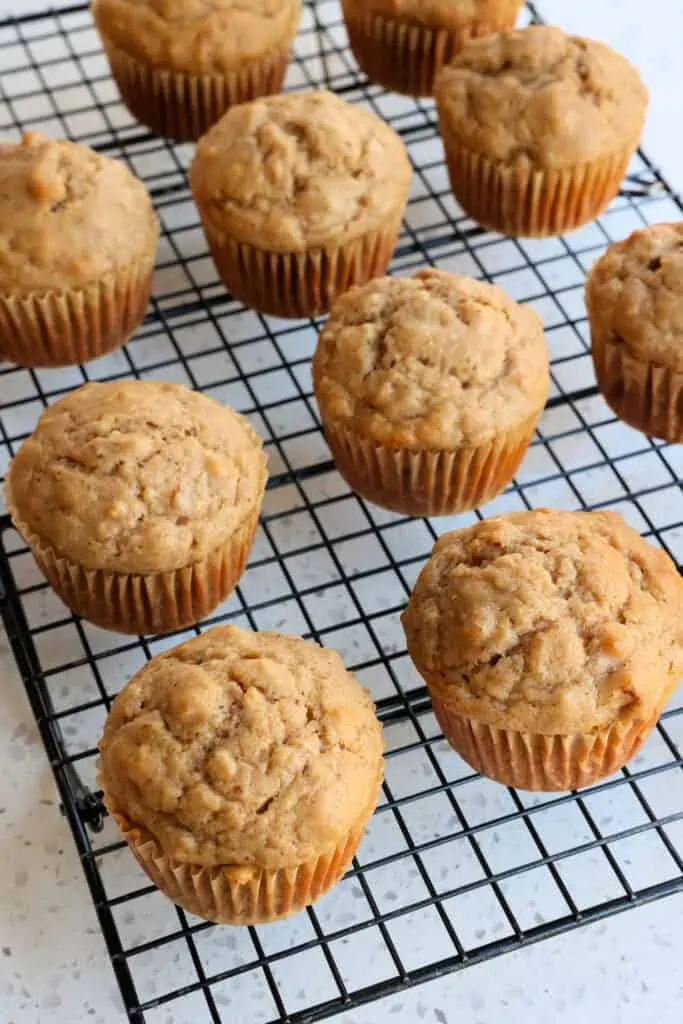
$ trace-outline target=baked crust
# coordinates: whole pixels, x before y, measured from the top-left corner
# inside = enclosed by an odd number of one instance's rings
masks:
[[[521,30],[507,31],[469,42],[450,65],[441,70],[435,91],[442,127],[451,141],[471,151],[504,164],[562,170],[605,158],[637,142],[641,134],[648,102],[648,93],[636,69],[625,58],[602,43],[568,34],[554,26],[531,26]]]
[[[406,150],[399,136],[374,113],[346,102],[323,90],[267,97],[232,109],[200,140],[190,173],[193,193],[213,233],[269,251],[296,252],[332,246],[336,248],[353,239],[394,222],[406,204],[412,169]]]
[[[106,277],[147,263],[153,267],[159,233],[158,219],[149,195],[143,184],[121,162],[101,155],[82,145],[63,140],[56,141],[35,133],[27,133],[19,144],[0,143],[0,291],[4,296],[49,291],[82,290]]]
[[[604,254],[594,265],[587,280],[586,295],[593,330],[603,339],[615,341],[623,345],[637,358],[683,372],[683,222],[658,224],[635,232],[626,239],[610,246]]]
[[[265,868],[282,868],[312,861],[339,844],[373,808],[383,767],[383,735],[368,693],[344,667],[339,655],[300,638],[227,626],[215,628],[149,661],[121,692],[112,705],[101,742],[100,780],[107,800],[134,825],[142,826],[152,833],[170,859],[201,865],[254,865]]]
[[[497,286],[430,268],[408,278],[381,278],[348,292],[337,303],[320,336],[312,366],[316,395],[324,422],[343,423],[360,436],[385,445],[413,450],[450,448],[480,444],[499,433],[515,429],[542,410],[549,390],[548,350],[540,320],[531,307],[519,305]]]
[[[215,401],[179,385],[152,381],[127,380],[82,386],[48,408],[12,462],[7,477],[8,503],[20,521],[55,551],[83,568],[135,574],[167,572],[194,564],[216,550],[249,519],[260,504],[265,483],[266,461],[260,438],[244,417]]]
[[[112,44],[138,60],[156,67],[194,75],[231,73],[241,66],[289,43],[295,37],[301,14],[301,0],[94,0],[92,11],[98,31]]]
[[[683,666],[683,582],[674,563],[664,552],[651,546],[616,513],[537,510],[493,518],[440,538],[418,580],[403,618],[410,655],[424,678],[458,714],[506,730],[551,735],[588,734],[620,722],[650,721],[661,709],[679,681]]]

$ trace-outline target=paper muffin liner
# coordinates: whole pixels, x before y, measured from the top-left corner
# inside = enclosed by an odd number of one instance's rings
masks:
[[[233,591],[246,565],[258,522],[259,510],[258,505],[225,543],[200,560],[187,567],[166,572],[143,574],[121,573],[85,568],[61,555],[28,527],[13,504],[11,492],[6,488],[6,501],[14,524],[26,541],[38,565],[55,591],[73,612],[100,627],[122,633],[139,635],[172,632],[194,624],[205,617]]]
[[[114,274],[83,290],[68,290],[0,296],[0,357],[26,367],[56,367],[88,362],[124,345],[144,318],[149,301],[154,265],[151,261],[138,264]]]
[[[591,317],[592,351],[598,385],[606,401],[618,417],[643,433],[673,442],[683,442],[683,373],[639,358],[631,353],[625,343],[619,339],[604,336]]]
[[[541,409],[514,430],[497,436],[489,443],[452,449],[415,451],[390,447],[362,437],[344,425],[324,422],[325,435],[338,470],[353,490],[377,505],[412,516],[433,516],[454,514],[483,505],[503,491],[511,481],[531,442]]]
[[[449,63],[470,38],[491,34],[514,26],[521,6],[519,0],[500,0],[498,15],[489,21],[474,17],[468,25],[456,32],[407,22],[370,11],[356,10],[356,4],[343,3],[344,13],[350,46],[359,65],[369,79],[391,90],[411,96],[427,96],[432,94],[436,77],[442,66]]]
[[[385,273],[394,252],[400,227],[400,218],[388,228],[368,232],[337,247],[322,248],[299,252],[285,252],[269,251],[219,235],[205,219],[204,226],[212,255],[222,281],[233,296],[247,306],[259,312],[286,318],[300,318],[317,316],[328,312],[337,297],[355,285],[360,285]]]
[[[567,169],[537,169],[527,166],[507,165],[466,149],[451,137],[447,126],[442,117],[440,126],[444,143],[452,192],[466,213],[489,229],[512,236],[547,237],[567,232],[595,219],[618,193],[632,156],[637,146],[637,140],[607,158],[586,163]]]
[[[457,713],[441,696],[438,687],[429,687],[436,718],[449,744],[477,772],[500,783],[520,789],[543,791],[567,791],[594,784],[616,772],[636,754],[655,727],[660,712],[645,721],[618,722],[611,727],[588,734],[560,735],[544,735],[497,728]]]
[[[271,922],[288,917],[316,901],[340,881],[350,866],[374,809],[377,797],[337,846],[324,852],[316,859],[293,867],[263,868],[251,865],[237,866],[201,866],[177,861],[165,854],[154,836],[147,830],[133,824],[112,805],[105,792],[105,802],[139,864],[156,887],[173,901],[189,912],[213,922],[228,925],[250,925]]]
[[[246,62],[234,71],[223,75],[194,75],[158,68],[136,59],[104,37],[103,42],[112,73],[124,103],[135,118],[159,135],[179,141],[197,140],[232,106],[281,91],[289,62],[289,43],[256,59]]]

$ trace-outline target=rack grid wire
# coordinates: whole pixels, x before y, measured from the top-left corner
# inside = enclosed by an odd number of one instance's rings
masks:
[[[658,443],[616,421],[595,388],[583,300],[584,272],[609,243],[645,224],[681,217],[681,205],[643,152],[635,158],[622,192],[600,220],[565,237],[539,241],[510,240],[487,232],[466,217],[450,195],[432,102],[396,97],[366,82],[349,53],[337,0],[307,3],[286,85],[295,89],[324,85],[382,115],[404,137],[415,168],[414,186],[391,271],[404,275],[427,263],[494,281],[543,317],[552,356],[552,393],[533,444],[509,491],[477,513],[432,521],[399,517],[365,503],[349,491],[329,460],[311,392],[310,359],[317,335],[317,322],[284,322],[246,310],[226,294],[216,275],[187,185],[188,146],[171,144],[140,129],[119,100],[85,4],[0,22],[0,131],[11,139],[28,129],[69,137],[124,160],[148,185],[161,218],[162,234],[152,303],[144,325],[126,348],[83,367],[35,371],[0,365],[0,455],[3,469],[46,405],[85,381],[133,377],[182,381],[247,413],[268,444],[271,476],[255,547],[237,591],[200,629],[224,621],[300,633],[338,650],[374,696],[387,738],[387,768],[383,796],[351,871],[333,892],[289,922],[247,929],[220,929],[181,911],[150,886],[104,813],[95,784],[96,742],[112,697],[146,658],[192,634],[134,639],[104,632],[73,616],[48,587],[6,514],[0,520],[2,617],[55,777],[131,1022],[317,1021],[407,987],[683,888],[683,697],[673,699],[640,756],[613,778],[576,794],[550,795],[516,792],[478,777],[446,744],[435,722],[426,691],[407,658],[398,616],[437,535],[494,513],[541,506],[614,509],[679,562],[683,549],[683,447]],[[531,5],[525,20],[539,20]]]

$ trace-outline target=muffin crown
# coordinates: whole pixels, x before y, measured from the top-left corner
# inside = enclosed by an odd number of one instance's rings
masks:
[[[452,2],[441,0],[343,0],[344,9],[348,11],[376,14],[406,22],[454,31],[469,27],[473,22],[479,24],[500,24],[501,16],[512,16],[523,7],[524,0],[459,0]]]
[[[0,143],[0,291],[4,294],[83,289],[107,275],[143,261],[153,266],[159,232],[158,219],[144,185],[119,161],[102,156],[85,146],[66,141],[55,141],[31,132],[19,144]]]
[[[615,512],[583,513],[539,510],[491,519],[441,537],[420,576],[403,617],[409,651],[419,671],[457,712],[493,726],[548,735],[586,733],[623,721],[648,720],[661,709],[675,687],[683,667],[683,583],[674,564],[663,551],[653,548]]]
[[[522,30],[501,32],[467,44],[451,65],[443,69],[434,88],[443,129],[468,150],[505,163],[562,169],[610,156],[634,145],[641,134],[649,96],[636,69],[623,57],[600,42],[566,34],[554,26],[532,26]]]
[[[100,776],[107,802],[133,822],[150,830],[167,855],[176,860],[206,865],[250,865],[279,868],[310,861],[339,843],[359,819],[367,816],[375,801],[383,764],[382,732],[369,695],[346,669],[338,655],[301,639],[268,632],[253,633],[231,626],[216,628],[150,661],[128,684],[113,703],[100,746]]]
[[[6,498],[14,520],[82,568],[132,574],[166,572],[193,564],[220,546],[247,518],[261,499],[267,472],[260,439],[244,417],[202,395],[176,384],[132,380],[83,386],[46,409],[33,433],[22,445],[7,474]]]
[[[348,423],[354,431],[377,442],[404,448],[448,448],[463,444],[478,444],[500,431],[517,426],[530,416],[537,416],[547,397],[549,385],[548,352],[540,320],[531,308],[518,305],[496,286],[430,268],[410,278],[382,278],[350,291],[338,301],[320,336],[312,367],[316,393],[324,420]]]
[[[344,242],[400,218],[407,199],[412,170],[405,147],[396,133],[374,113],[349,104],[325,90],[274,96],[233,108],[200,140],[190,173],[192,188],[204,218],[216,233],[224,232],[236,240],[276,251],[299,251]]]
[[[630,237],[609,247],[593,267],[587,281],[586,299],[594,329],[606,338],[619,342],[637,357],[683,373],[683,222],[667,224],[659,224],[634,232]]]
[[[256,59],[280,44],[286,46],[295,37],[301,14],[302,0],[95,0],[92,7],[95,23],[105,42],[112,44],[131,56],[156,67],[193,74],[219,74],[235,71],[243,63]]]

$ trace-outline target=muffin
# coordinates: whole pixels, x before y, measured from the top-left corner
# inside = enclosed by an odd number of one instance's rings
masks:
[[[0,143],[0,355],[25,367],[72,365],[94,359],[125,343],[144,317],[148,303],[159,232],[158,220],[146,188],[120,162],[103,156],[84,146],[65,141],[54,141],[30,132],[18,143]]]
[[[448,64],[470,38],[490,34],[513,26],[525,0],[341,0],[351,48],[359,64],[370,79],[392,90],[414,96],[431,95],[436,77],[442,66]]]
[[[234,108],[200,141],[190,174],[191,185],[218,271],[232,295],[257,311],[285,317],[314,316],[328,311],[337,295],[384,272],[395,248],[413,171],[403,143],[388,125],[370,111],[348,104],[325,90],[272,97]]]
[[[13,520],[54,589],[73,611],[102,627],[126,633],[153,633],[180,629],[206,616],[232,591],[246,563],[256,527],[266,478],[266,462],[260,439],[242,416],[212,400],[176,384],[130,380],[83,386],[49,407],[10,465],[6,486],[6,501]]]
[[[637,71],[626,59],[599,42],[567,35],[557,27],[533,26],[523,30],[504,32],[468,43],[452,64],[441,71],[435,89],[440,124],[453,192],[466,212],[485,226],[511,235],[546,236],[569,231],[596,217],[616,195],[642,131],[649,97]]]
[[[369,695],[346,669],[338,655],[299,638],[270,632],[252,633],[231,625],[215,628],[149,661],[115,698],[101,739],[100,780],[106,804],[143,869],[167,896],[193,914],[224,924],[253,924],[281,919],[307,906],[336,884],[349,866],[378,800],[383,772],[383,736]]]
[[[180,141],[198,139],[231,106],[281,90],[289,61],[289,53],[301,16],[302,0],[126,0],[93,0],[92,13],[123,101],[135,118],[159,134]]]
[[[660,224],[635,232],[626,240],[611,246],[593,267],[587,281],[586,300],[591,329],[593,358],[599,387],[609,405],[621,419],[645,433],[674,442],[683,442],[683,222]]]
[[[666,553],[649,545],[617,513],[538,510],[497,517],[440,538],[418,580],[403,619],[410,655],[429,688],[437,718],[450,745],[477,771],[504,784],[532,790],[568,790],[591,784],[621,768],[640,749],[677,685],[683,666],[683,581]]]
[[[528,307],[518,305],[496,286],[430,268],[410,278],[384,278],[352,290],[338,301],[320,336],[313,362],[314,388],[326,437],[340,473],[355,491],[379,505],[410,515],[443,515],[472,508],[493,498],[509,484],[527,449],[547,398],[549,387],[548,351],[539,317]]]

